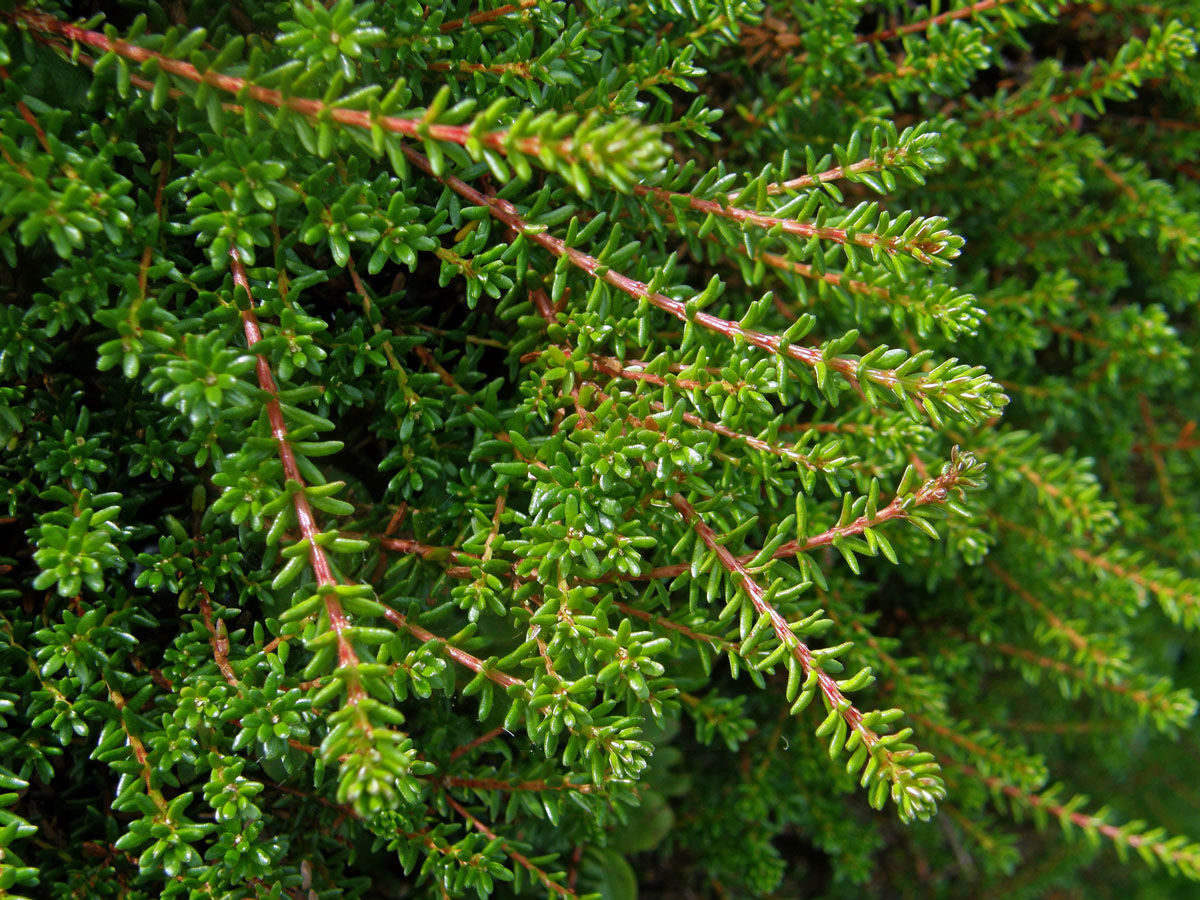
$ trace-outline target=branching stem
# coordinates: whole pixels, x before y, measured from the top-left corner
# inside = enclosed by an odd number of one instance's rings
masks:
[[[304,489],[305,482],[288,439],[287,429],[270,363],[265,356],[256,355],[256,369],[260,388],[271,396],[266,405],[272,436],[277,443],[277,450],[286,480],[293,482],[299,487],[291,493],[293,507],[302,536],[309,542],[309,563],[323,596],[326,611],[337,638],[339,667],[358,665],[358,658],[345,632],[351,626],[333,589],[337,582],[324,549],[316,540],[320,532]],[[253,295],[246,272],[236,248],[230,248],[230,263],[235,286],[245,292],[248,304],[241,314],[248,347],[252,350],[263,338],[253,306]],[[363,694],[357,679],[350,678],[347,687],[349,701],[353,703]]]

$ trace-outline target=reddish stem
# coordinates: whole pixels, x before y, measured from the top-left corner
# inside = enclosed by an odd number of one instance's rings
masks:
[[[792,540],[781,545],[772,555],[772,560],[807,552],[822,546],[831,545],[837,539],[856,535],[889,520],[906,518],[910,510],[915,507],[943,501],[952,487],[957,483],[961,471],[952,466],[946,473],[928,481],[905,504],[905,498],[899,496],[872,518],[863,515],[849,523],[831,528],[804,541]],[[658,567],[636,576],[611,576],[600,580],[628,580],[632,581],[677,577],[690,569],[690,564],[683,563]],[[745,564],[753,560],[757,553],[751,552],[737,558],[739,563]]]
[[[519,2],[507,4],[492,10],[481,11],[465,18],[453,20],[443,23],[439,28],[443,34],[460,28],[467,24],[477,25],[487,23],[514,13],[523,11],[537,5],[538,0],[519,0]]]
[[[641,619],[652,625],[657,625],[675,631],[692,640],[709,644],[720,650],[734,654],[739,652],[740,646],[739,642],[732,642],[720,637],[702,633],[657,614],[636,608],[619,601],[614,601],[613,606],[627,615]]]
[[[44,131],[36,117],[23,101],[18,100],[16,106],[25,121],[33,130],[38,141],[47,153],[53,154]],[[0,66],[0,77],[7,81],[12,77],[4,66]]]
[[[943,501],[957,482],[960,474],[958,468],[952,468],[947,472],[926,482],[912,496],[908,504],[899,496],[872,518],[863,515],[851,522],[831,528],[802,542],[795,540],[784,543],[772,554],[772,559],[793,556],[832,544],[835,540],[860,534],[867,529],[891,520],[904,519],[913,508]],[[452,559],[459,565],[446,568],[446,575],[464,579],[472,577],[470,567],[482,561],[480,557],[449,547],[430,546],[415,541],[385,537],[380,540],[381,547],[399,552],[414,553],[429,561],[444,561]],[[617,581],[640,581],[676,577],[690,570],[690,563],[659,566],[637,575],[613,573],[594,579],[583,579],[587,583],[596,584]],[[738,557],[739,563],[748,564],[758,555],[756,550]]]
[[[682,419],[690,425],[743,443],[755,449],[785,458],[805,468],[816,471],[827,471],[825,467],[818,462],[790,447],[776,445],[757,437],[737,431],[719,423],[711,422],[693,413],[683,413]],[[666,384],[665,380],[639,372],[633,372],[619,368],[609,368],[601,361],[596,368],[608,375],[639,380],[644,376],[646,380],[656,380],[660,383]],[[631,416],[629,420],[639,427],[652,427],[652,419],[641,420]],[[652,408],[659,412],[669,412],[668,408],[660,401],[649,401]],[[609,398],[605,392],[596,388],[596,398],[602,401]],[[677,383],[678,387],[686,389],[685,384]]]
[[[451,762],[471,751],[490,742],[505,732],[504,727],[497,727],[454,749],[450,755]]]
[[[288,96],[279,91],[255,85],[243,79],[210,70],[202,73],[190,64],[121,40],[111,40],[103,34],[61,21],[48,14],[21,9],[13,14],[29,27],[107,52],[113,52],[126,59],[138,63],[155,60],[161,69],[173,75],[241,97],[246,97],[275,108],[286,108],[311,118],[369,130],[375,128],[413,138],[430,139],[465,145],[473,138],[493,150],[505,153],[511,145],[521,153],[536,157],[546,148],[536,136],[511,141],[506,130],[473,135],[470,126],[431,124],[421,119],[373,114],[369,111],[335,107],[314,99]],[[556,142],[555,152],[566,159],[575,159],[570,138]],[[152,83],[139,78],[136,83],[139,88],[152,89]],[[441,28],[456,27],[456,23],[447,23]],[[501,11],[497,10],[486,14],[495,17]]]
[[[435,173],[428,159],[416,150],[406,145],[400,149],[413,165],[438,180],[475,205],[487,208],[492,216],[559,258],[565,257],[574,265],[595,279],[602,280],[632,297],[643,300],[685,323],[691,322],[733,340],[739,338],[749,344],[774,354],[787,356],[813,368],[822,365],[840,374],[853,384],[857,384],[859,366],[855,359],[834,356],[826,359],[820,350],[787,342],[777,335],[769,335],[744,328],[740,324],[700,311],[690,314],[685,303],[650,290],[648,285],[611,269],[599,260],[577,249],[566,246],[565,242],[526,222],[511,203],[501,199],[486,196],[459,178]],[[893,370],[868,368],[863,372],[873,383],[889,389],[903,383],[903,378]],[[925,383],[914,379],[902,387],[911,396],[922,400],[929,394]]]
[[[1047,671],[1051,671],[1082,684],[1089,684],[1096,688],[1129,698],[1132,703],[1156,710],[1162,714],[1171,716],[1173,700],[1172,695],[1157,693],[1152,690],[1136,689],[1121,681],[1116,681],[1104,676],[1096,677],[1087,671],[1057,659],[1040,655],[1025,648],[1002,642],[992,642],[981,646],[995,650],[1006,656],[1024,661]]]
[[[1144,57],[1138,57],[1119,69],[1106,72],[1094,78],[1088,83],[1045,97],[1039,98],[1030,102],[1009,108],[1000,108],[984,113],[982,119],[997,119],[1023,116],[1047,107],[1054,108],[1069,100],[1097,92],[1107,84],[1117,82],[1123,77],[1135,73],[1144,61]]]
[[[758,615],[769,617],[771,627],[779,641],[788,646],[793,656],[799,663],[805,677],[815,670],[819,688],[829,709],[837,709],[849,730],[857,734],[866,750],[884,757],[879,760],[894,772],[898,765],[893,754],[885,749],[880,752],[875,750],[880,738],[874,731],[863,723],[863,715],[842,692],[833,678],[815,664],[811,649],[791,631],[788,621],[766,600],[765,592],[742,562],[717,540],[717,535],[701,518],[693,506],[680,494],[676,493],[669,498],[684,520],[692,527],[708,549],[715,553],[720,564],[730,575],[740,578],[737,585],[751,601]]]
[[[509,847],[497,834],[448,794],[444,794],[447,803],[478,831],[493,841],[500,840],[504,844],[504,851],[509,857],[535,876],[549,889],[564,897],[576,897],[575,892],[550,878],[548,874],[523,855]]]
[[[350,627],[339,600],[331,589],[338,583],[323,549],[317,541],[320,531],[303,488],[305,484],[287,435],[287,429],[278,397],[278,392],[269,361],[263,355],[256,355],[256,368],[260,388],[270,395],[267,405],[268,418],[286,480],[295,482],[301,488],[292,493],[293,506],[302,536],[309,541],[309,562],[322,593],[331,626],[337,635],[339,667],[356,665],[359,659],[344,632]],[[246,272],[236,247],[229,250],[234,284],[245,291],[250,303],[241,313],[247,345],[251,349],[262,340],[262,333],[253,308],[253,298]],[[349,702],[355,702],[361,694],[361,687],[354,681],[348,684]]]
[[[595,793],[598,789],[597,785],[589,784],[578,785],[567,782],[559,784],[551,784],[542,779],[520,782],[511,782],[493,778],[473,778],[453,776],[445,776],[437,779],[444,787],[467,788],[513,792],[523,791],[530,792],[556,792],[573,791],[579,793]]]
[[[1123,844],[1132,848],[1148,847],[1160,860],[1167,860],[1193,868],[1197,866],[1198,848],[1194,844],[1177,849],[1169,848],[1168,842],[1145,835],[1129,833],[1117,826],[1107,823],[1103,818],[1073,810],[1033,793],[1027,792],[996,777],[988,777],[966,764],[955,761],[951,764],[967,775],[978,780],[993,790],[997,790],[1031,808],[1045,810],[1059,819],[1065,818],[1078,827],[1086,830],[1093,829],[1118,844]]]
[[[504,688],[525,684],[524,680],[485,665],[484,661],[455,646],[447,640],[408,620],[404,615],[389,607],[385,607],[384,616],[397,627],[406,629],[419,640],[425,643],[433,641],[441,645],[444,653],[453,661],[475,672],[484,674],[490,680]]]
[[[1003,5],[1012,0],[980,0],[971,5],[936,15],[923,20],[894,28],[881,30],[867,35],[859,35],[856,39],[857,43],[881,42],[905,35],[928,30],[932,26],[959,19],[971,17],[978,13]]]
[[[635,184],[634,191],[638,195],[652,196],[670,208],[674,208],[673,200],[684,200],[692,210],[732,220],[744,224],[753,224],[768,230],[778,227],[785,233],[807,238],[814,237],[842,244],[851,243],[866,247],[882,246],[889,254],[917,251],[934,256],[946,248],[945,242],[928,240],[909,244],[898,238],[886,238],[875,232],[857,232],[852,235],[842,228],[820,227],[804,222],[761,214],[747,209],[723,205],[717,201],[700,199],[689,194]],[[792,183],[788,182],[783,185],[778,185],[775,194]],[[866,168],[873,168],[875,164],[871,162]]]
[[[209,592],[201,585],[200,590],[200,608],[203,621],[210,634],[210,644],[212,648],[214,660],[219,670],[227,682],[236,689],[239,683],[228,660],[228,640],[227,636],[222,640],[214,626],[211,603]]]

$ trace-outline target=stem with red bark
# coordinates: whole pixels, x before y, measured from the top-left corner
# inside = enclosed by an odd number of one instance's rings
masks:
[[[310,565],[323,597],[325,608],[337,639],[339,667],[358,665],[358,658],[345,633],[350,624],[338,598],[333,590],[337,582],[324,550],[317,540],[320,532],[304,489],[305,483],[287,436],[287,429],[270,363],[263,355],[256,355],[256,369],[259,386],[271,396],[266,405],[269,423],[286,480],[295,482],[299,488],[291,493],[293,506],[302,536],[308,541]],[[236,247],[229,250],[231,270],[235,286],[244,290],[250,303],[241,313],[248,348],[252,350],[263,338],[253,306],[253,296],[245,269]],[[349,700],[353,703],[363,694],[356,680],[352,679],[347,686]]]
[[[374,128],[412,138],[431,139],[462,145],[475,141],[498,152],[506,152],[511,144],[520,153],[536,157],[547,148],[538,137],[527,137],[511,142],[507,131],[476,133],[467,125],[441,125],[427,122],[420,118],[405,118],[334,106],[315,99],[286,96],[283,92],[255,85],[244,79],[211,71],[201,72],[193,65],[121,40],[112,40],[102,33],[61,21],[50,15],[29,10],[18,10],[12,15],[32,29],[54,35],[107,52],[112,52],[125,59],[140,64],[153,59],[164,72],[200,84],[204,84],[240,98],[248,98],[271,107],[289,109],[312,119],[332,121],[343,125],[370,130]],[[576,159],[571,138],[555,142],[555,154],[568,160]],[[461,23],[450,22],[442,26],[443,31],[451,29]],[[150,82],[139,82],[139,87],[153,88]]]
[[[513,229],[558,258],[566,258],[570,263],[594,278],[605,282],[636,299],[643,300],[685,323],[691,322],[733,340],[738,338],[769,353],[786,356],[813,368],[824,366],[840,374],[854,385],[861,375],[877,385],[889,389],[899,387],[920,401],[930,394],[928,383],[891,369],[861,368],[856,359],[834,356],[826,358],[820,349],[802,346],[786,341],[780,336],[761,333],[702,311],[689,312],[687,304],[650,289],[648,285],[611,269],[596,258],[566,245],[564,241],[528,223],[507,200],[486,196],[456,176],[437,174],[426,157],[406,144],[400,148],[408,160],[417,168],[436,179],[473,204],[487,209],[492,217]],[[937,382],[939,387],[947,382]]]

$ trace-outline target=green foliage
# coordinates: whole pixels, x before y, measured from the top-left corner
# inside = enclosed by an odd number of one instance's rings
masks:
[[[1195,793],[1199,503],[1193,354],[1200,224],[1197,7],[983,0],[949,6],[780,0],[417,2],[132,0],[85,21],[92,4],[0,2],[0,444],[0,555],[0,897],[243,898],[390,897],[1190,897],[1200,869]]]

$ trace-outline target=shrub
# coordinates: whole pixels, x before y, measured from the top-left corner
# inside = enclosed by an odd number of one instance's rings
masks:
[[[1194,789],[1197,582],[1196,393],[1190,371],[1198,246],[1196,7],[989,1],[949,5],[677,0],[420,4],[257,0],[123,3],[107,21],[77,3],[0,3],[0,238],[7,300],[0,317],[0,483],[8,502],[1,576],[0,896],[157,897],[635,896],[758,897],[1186,897],[1199,868]]]

